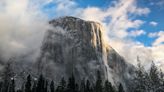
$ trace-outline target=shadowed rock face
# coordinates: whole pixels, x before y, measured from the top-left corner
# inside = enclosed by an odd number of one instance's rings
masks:
[[[113,84],[117,84],[119,82],[126,83],[126,81],[131,73],[133,66],[130,65],[125,62],[123,58],[116,53],[114,49],[113,49],[104,41],[103,34],[104,31],[102,25],[98,23],[89,21],[85,21],[81,19],[72,17],[64,17],[62,18],[56,19],[49,22],[49,23],[53,28],[47,31],[45,35],[45,36],[41,50],[41,54],[38,61],[38,69],[48,78],[53,79],[57,82],[63,77],[68,78],[73,72],[74,76],[75,74],[76,80],[81,80],[84,78],[91,80],[92,83],[94,83],[96,79],[97,71],[99,70],[101,74],[102,78],[102,79],[111,81]]]

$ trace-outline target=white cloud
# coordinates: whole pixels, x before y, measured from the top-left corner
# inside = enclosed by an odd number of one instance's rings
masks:
[[[142,13],[132,12],[133,11],[138,11],[138,9],[141,10],[141,8],[137,8],[136,5],[136,4],[135,0],[120,0],[120,1],[117,6],[116,4],[115,7],[109,9],[111,12],[111,21],[108,25],[108,27],[110,31],[110,32],[114,32],[112,33],[119,38],[121,38],[122,39],[127,37],[128,35],[127,29],[128,30],[130,28],[139,28],[140,26],[141,25],[145,22],[141,20],[131,20],[129,16],[129,14],[134,14],[134,15],[136,14],[137,15]],[[145,14],[147,13],[143,13],[143,15]]]
[[[28,5],[30,4],[30,0],[22,0],[21,3],[17,3],[21,1],[19,0],[5,0],[1,2],[0,6],[3,2],[4,6],[2,7],[4,8],[2,12],[0,9],[0,41],[1,45],[0,46],[0,50],[2,54],[1,55],[4,59],[8,59],[8,58],[27,53],[35,50],[35,51],[39,49],[38,47],[40,46],[44,31],[46,30],[47,26],[46,21],[47,23],[47,18],[46,18],[43,13],[42,15],[40,10],[35,8],[36,6],[35,7]]]
[[[163,7],[164,3],[164,0],[160,0],[155,4],[161,7]]]
[[[164,31],[160,30],[162,31],[150,33],[147,35],[151,38],[157,37],[156,38],[152,45],[156,46],[164,43]]]
[[[156,46],[161,45],[159,44],[164,44],[164,34],[160,36],[154,41],[153,45]]]
[[[39,7],[43,7],[49,4],[56,4],[54,6],[56,7],[48,8],[44,9],[49,13],[53,13],[54,15],[53,14],[54,17],[69,16],[77,16],[77,14],[81,14],[82,8],[78,7],[78,5],[75,1],[71,0],[63,0],[65,1],[61,0],[50,0],[47,2],[44,1],[46,0],[43,0],[44,5],[43,5]],[[40,2],[39,0],[37,1]],[[48,13],[47,15],[49,15]]]
[[[154,6],[152,7],[157,7],[159,9],[164,9],[163,5],[164,7],[164,0],[148,0],[150,1],[150,5]]]
[[[110,39],[110,44],[120,55],[124,57],[126,61],[134,65],[137,65],[137,57],[139,57],[142,64],[146,65],[146,64],[151,62],[153,59],[152,51],[151,48],[147,47],[145,47],[142,43],[138,42],[135,42],[129,39],[124,40],[116,39]]]
[[[134,31],[130,31],[129,35],[133,37],[136,37],[141,35],[145,35],[147,33],[143,30],[136,30]]]
[[[140,8],[136,6],[134,6],[133,8],[132,6],[131,13],[134,13],[138,15],[141,15],[150,13],[150,9],[148,8]]]
[[[152,20],[149,24],[153,26],[157,26],[159,24],[157,22],[153,21]]]
[[[160,68],[164,71],[164,44],[162,44],[155,46],[151,47],[153,57],[155,62],[159,67]]]
[[[105,19],[105,17],[109,16],[109,13],[100,9],[101,8],[95,7],[88,7],[85,9],[83,9],[83,11],[81,15],[81,18],[92,21],[103,22]]]
[[[164,72],[164,31],[158,31],[160,32],[149,33],[149,35],[147,36],[154,38],[156,38],[154,42],[152,43],[152,47],[150,47],[152,51],[152,55],[154,59],[155,63],[157,63],[157,64]]]
[[[155,32],[149,33],[149,37],[156,37],[164,35],[164,31],[162,30],[158,32]]]
[[[158,33],[156,32],[152,33],[149,33],[148,36],[149,37],[151,38],[159,36],[158,35]]]

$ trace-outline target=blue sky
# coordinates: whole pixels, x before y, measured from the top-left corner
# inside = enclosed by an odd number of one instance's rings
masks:
[[[95,6],[103,8],[107,7],[111,2],[113,0],[76,0],[77,3],[82,7]]]
[[[151,0],[152,1],[148,0],[140,0],[138,4],[139,4],[139,6],[143,7],[147,7],[151,10],[150,14],[146,15],[148,16],[140,17],[135,17],[138,18],[145,20],[147,23],[140,28],[143,29],[149,33],[150,32],[157,32],[163,30],[164,30],[164,3],[163,6],[161,5],[156,4],[158,5],[155,4],[160,1],[161,0],[153,0],[155,1]],[[144,43],[144,44],[149,46],[155,39],[155,38],[153,39],[148,37],[142,36],[141,37],[136,40],[138,40]],[[158,25],[154,27],[155,26],[151,26],[149,23],[152,21],[154,21],[158,23]],[[162,0],[161,1],[162,4],[164,1],[162,3]],[[152,4],[153,2],[154,4]]]

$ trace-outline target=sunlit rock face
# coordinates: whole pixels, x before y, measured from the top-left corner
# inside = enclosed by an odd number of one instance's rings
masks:
[[[37,65],[38,63],[38,71],[42,71],[40,73],[44,74],[47,78],[53,79],[56,83],[63,77],[67,78],[73,74],[75,75],[76,81],[77,79],[79,83],[83,78],[88,79],[93,83],[94,83],[96,79],[97,71],[100,71],[102,79],[105,80],[103,81],[108,80],[114,84],[116,84],[120,82],[124,84],[125,84],[127,79],[131,77],[131,71],[133,71],[132,66],[126,63],[123,58],[116,53],[114,49],[108,45],[108,43],[104,41],[103,34],[104,30],[101,24],[100,24],[96,22],[89,21],[85,21],[81,19],[72,17],[65,17],[57,19],[56,19],[49,22],[49,23],[52,27],[51,29],[46,32],[45,36],[41,50],[41,53]]]

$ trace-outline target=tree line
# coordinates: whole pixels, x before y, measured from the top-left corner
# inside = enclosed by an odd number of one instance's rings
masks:
[[[54,81],[49,81],[42,75],[40,75],[35,81],[34,78],[30,75],[29,74],[25,80],[24,78],[25,83],[21,84],[22,88],[18,89],[16,87],[17,80],[13,77],[13,72],[11,72],[10,63],[6,65],[4,73],[4,75],[1,80],[0,85],[0,92],[164,92],[164,75],[162,71],[158,69],[156,65],[152,62],[151,66],[149,69],[145,70],[144,66],[142,66],[139,62],[137,68],[132,79],[128,80],[130,82],[125,85],[126,89],[126,91],[123,89],[125,89],[121,83],[118,84],[120,85],[114,86],[113,86],[111,82],[107,81],[103,82],[103,79],[102,79],[99,71],[97,71],[97,76],[95,84],[91,83],[90,80],[87,80],[83,79],[80,83],[76,83],[76,79],[73,73],[68,79],[62,78],[59,83],[55,83]]]
[[[91,84],[89,80],[82,80],[80,84],[76,83],[76,82],[75,78],[73,74],[71,75],[73,76],[69,77],[67,81],[63,78],[62,78],[60,82],[56,87],[54,81],[49,82],[46,78],[42,75],[39,76],[38,80],[32,80],[32,76],[30,75],[27,76],[26,81],[24,85],[22,84],[23,87],[21,89],[17,89],[15,84],[16,80],[13,78],[12,78],[9,80],[5,80],[2,82],[0,82],[0,92],[125,92],[121,83],[119,86],[117,91],[116,89],[109,81],[105,81],[105,83],[104,84],[101,78],[100,72],[98,70],[97,75],[97,79],[95,85]]]
[[[135,74],[134,78],[132,80],[131,79],[129,84],[128,87],[129,92],[164,92],[164,75],[161,69],[160,71],[157,66],[156,66],[154,62],[152,62],[151,67],[146,70],[143,65],[140,64],[142,63],[138,63],[138,66],[136,71]]]

